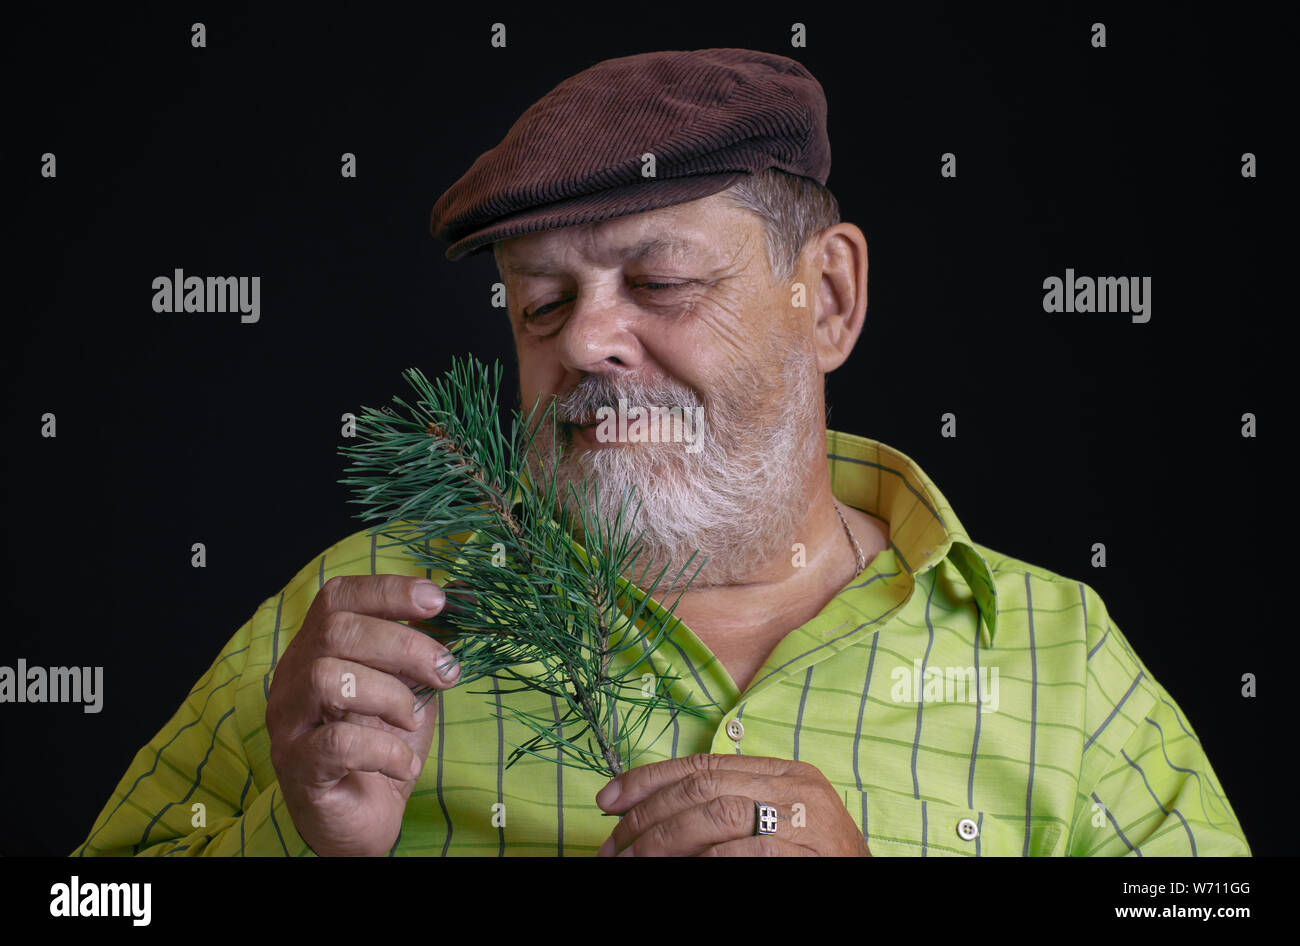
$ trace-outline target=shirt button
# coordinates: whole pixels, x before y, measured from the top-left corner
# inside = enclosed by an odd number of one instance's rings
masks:
[[[969,818],[964,818],[957,823],[957,833],[963,840],[970,841],[975,839],[979,833],[979,829],[977,823],[973,820]]]
[[[728,736],[734,741],[740,741],[744,734],[744,728],[741,722],[737,719],[732,719],[726,725],[725,730]]]

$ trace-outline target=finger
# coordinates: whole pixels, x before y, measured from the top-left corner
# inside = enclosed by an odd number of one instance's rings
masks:
[[[391,725],[379,717],[350,713],[344,717],[343,721],[363,726],[380,729],[390,733],[404,742],[421,762],[420,771],[427,762],[432,744],[438,709],[437,704],[430,700],[415,716],[418,726],[414,732]],[[415,772],[417,779],[420,772]]]
[[[408,686],[395,676],[352,661],[322,656],[313,660],[309,666],[310,704],[309,711],[312,722],[344,719],[350,714],[378,717],[391,725],[413,732],[419,727],[415,710],[418,701]]]
[[[312,730],[302,736],[297,744],[298,770],[303,783],[320,788],[331,787],[351,772],[372,772],[381,773],[397,781],[408,782],[414,779],[420,762],[412,749],[397,736],[384,730],[336,720]]]
[[[662,789],[624,814],[612,832],[610,853],[620,853],[646,835],[653,835],[682,814],[691,810],[706,808],[718,799],[726,797],[742,797],[750,799],[747,812],[735,812],[741,821],[739,834],[719,834],[712,836],[715,842],[732,836],[741,837],[754,833],[756,819],[754,800],[758,799],[778,810],[777,832],[784,837],[791,833],[791,806],[795,800],[789,793],[802,784],[788,779],[773,778],[729,769],[716,769],[692,773],[678,782]],[[733,813],[725,809],[713,813],[727,816],[727,826]]]
[[[316,655],[336,658],[361,664],[396,676],[401,675],[425,685],[443,689],[453,686],[459,678],[459,666],[449,649],[421,632],[393,621],[356,613],[343,611],[327,614],[314,646]]]
[[[761,776],[776,777],[803,773],[804,763],[766,757],[701,753],[681,758],[665,760],[634,768],[612,779],[596,796],[596,802],[604,811],[623,812],[665,787],[697,772],[725,770],[744,772]]]
[[[740,857],[763,856],[801,857],[815,856],[815,852],[794,842],[772,836],[757,836],[724,842],[702,851],[698,856],[705,857]]]
[[[753,799],[743,795],[726,794],[711,798],[706,802],[678,812],[652,825],[619,852],[617,856],[694,856],[715,845],[728,841],[742,839],[753,835],[755,805]]]
[[[458,623],[478,607],[478,599],[461,579],[452,579],[440,585],[444,598],[444,604],[438,613],[437,619],[413,619],[408,622],[411,626],[430,634],[441,643],[448,644],[462,633]]]
[[[442,611],[446,603],[446,596],[442,587],[429,579],[389,574],[336,576],[328,580],[321,588],[311,606],[329,612],[346,611],[394,621],[427,618]]]

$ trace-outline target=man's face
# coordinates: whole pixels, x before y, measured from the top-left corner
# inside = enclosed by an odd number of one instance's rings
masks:
[[[721,584],[752,568],[796,518],[805,451],[823,435],[820,375],[811,348],[811,308],[793,308],[790,287],[772,282],[762,220],[717,194],[697,201],[584,226],[564,228],[507,240],[498,249],[518,358],[522,407],[556,398],[564,456],[559,469],[561,482],[594,481],[600,487],[602,516],[612,520],[619,492],[633,482],[643,505],[637,528],[648,530],[646,545],[654,562],[669,559],[679,566],[697,548],[712,560],[708,575]],[[692,419],[703,409],[702,444],[599,442],[594,428],[583,429],[572,421],[594,421],[600,407],[617,408],[619,396],[630,406],[678,407]]]
[[[789,289],[771,283],[762,221],[716,194],[697,201],[593,224],[552,230],[504,241],[499,250],[519,364],[522,403],[530,407],[536,397],[563,396],[589,373],[669,377],[702,392],[729,366],[753,361],[773,328],[793,325]]]

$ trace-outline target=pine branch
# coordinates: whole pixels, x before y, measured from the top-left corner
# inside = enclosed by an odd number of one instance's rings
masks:
[[[653,656],[679,623],[673,616],[681,595],[666,609],[651,599],[667,572],[631,574],[641,551],[641,534],[632,531],[640,508],[631,485],[623,491],[614,523],[602,521],[585,483],[569,488],[568,503],[560,503],[554,460],[539,464],[539,482],[531,482],[529,458],[542,459],[536,440],[549,423],[553,443],[558,429],[553,405],[512,414],[509,437],[502,432],[498,402],[502,368],[498,361],[491,372],[469,355],[434,384],[413,367],[402,374],[418,395],[415,405],[393,398],[401,410],[363,408],[356,425],[358,444],[339,448],[353,462],[341,483],[352,487],[364,521],[380,520],[370,531],[404,547],[418,565],[444,573],[448,604],[438,619],[454,628],[457,636],[446,644],[462,666],[460,685],[495,676],[520,686],[485,691],[500,697],[529,690],[563,702],[565,713],[533,714],[503,701],[501,717],[518,721],[534,735],[512,751],[510,765],[529,754],[615,776],[631,765],[642,750],[650,718],[666,712],[669,726],[679,712],[703,718],[706,704],[670,695],[676,677],[654,673],[654,689],[646,694],[631,678],[638,668],[654,668]],[[432,687],[414,689],[426,702],[437,693]],[[572,540],[575,523],[582,525],[583,546]],[[694,554],[676,573],[680,581]]]

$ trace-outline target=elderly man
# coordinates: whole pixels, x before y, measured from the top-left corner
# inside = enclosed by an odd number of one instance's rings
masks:
[[[674,695],[699,694],[709,705],[703,718],[672,718],[635,766],[613,780],[532,757],[504,764],[528,732],[500,714],[500,700],[437,670],[447,651],[411,625],[436,618],[447,601],[438,580],[359,532],[310,562],[233,637],[174,718],[137,757],[77,854],[997,855],[1250,854],[1240,827],[1188,719],[1142,664],[1092,588],[974,543],[936,486],[912,460],[881,443],[825,429],[824,375],[845,363],[862,332],[867,301],[867,244],[825,188],[830,162],[822,88],[798,62],[762,52],[725,49],[645,54],[603,62],[567,80],[538,102],[435,205],[432,224],[453,259],[491,248],[505,283],[525,405],[556,398],[564,441],[560,482],[594,481],[609,506],[628,482],[638,487],[646,560],[682,564],[698,548],[708,560],[677,606],[681,622],[657,667],[676,678]],[[612,405],[676,409],[705,421],[700,444],[611,442],[596,418]],[[409,688],[437,686],[438,698],[417,711]]]

